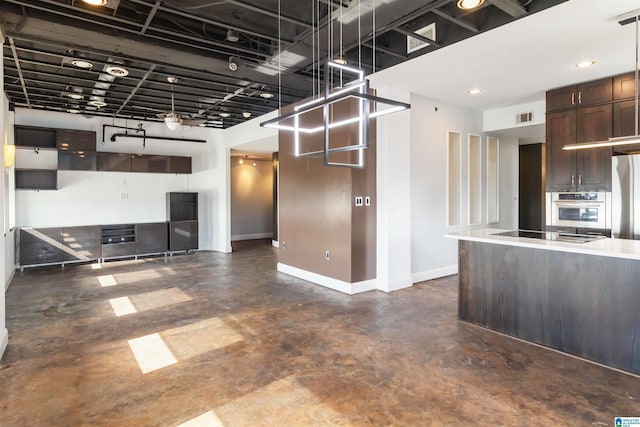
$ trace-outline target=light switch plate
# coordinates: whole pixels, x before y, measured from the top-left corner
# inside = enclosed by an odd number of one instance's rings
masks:
[[[355,206],[363,206],[363,197],[361,196],[356,196],[355,199]]]
[[[371,204],[371,200],[370,196],[366,196],[364,200],[365,207],[366,206],[370,206]]]

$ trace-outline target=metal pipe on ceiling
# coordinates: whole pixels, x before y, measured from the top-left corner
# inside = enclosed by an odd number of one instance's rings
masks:
[[[13,56],[13,60],[15,61],[16,67],[18,74],[22,87],[27,104],[31,109],[29,97],[26,86],[21,67],[19,59],[15,48],[14,41],[10,36],[8,39],[10,43],[11,49]]]

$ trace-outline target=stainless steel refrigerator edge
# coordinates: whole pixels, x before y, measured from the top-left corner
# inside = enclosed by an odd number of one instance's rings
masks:
[[[627,239],[640,239],[640,217],[635,217],[640,214],[640,155],[619,155],[612,157],[612,237]]]

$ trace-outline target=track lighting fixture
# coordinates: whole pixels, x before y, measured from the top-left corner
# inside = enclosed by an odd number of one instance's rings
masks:
[[[230,56],[232,57],[229,57],[229,69],[232,71],[237,71],[239,64],[239,58],[234,56]]]

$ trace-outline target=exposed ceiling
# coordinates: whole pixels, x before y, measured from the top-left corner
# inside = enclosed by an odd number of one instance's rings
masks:
[[[160,120],[156,114],[172,111],[171,93],[175,98],[175,110],[185,118],[204,120],[209,127],[226,128],[320,92],[323,66],[327,59],[340,56],[369,73],[382,70],[425,54],[447,51],[460,41],[471,37],[478,38],[505,24],[541,12],[566,0],[489,0],[471,12],[458,9],[455,0],[375,0],[375,26],[372,0],[109,0],[104,7],[89,6],[81,0],[5,0],[0,3],[0,15],[7,38],[4,45],[5,92],[13,106],[63,111],[76,111],[86,114]],[[129,75],[115,77],[107,73],[108,67],[123,66]],[[429,42],[425,47],[408,53],[408,34],[411,44]],[[73,65],[73,60],[91,61],[92,68],[83,69]],[[435,33],[421,30],[435,22]],[[480,44],[487,52],[494,53],[490,43]],[[166,79],[171,76],[179,78],[173,86]],[[273,94],[272,98],[262,98],[263,94]],[[231,71],[230,61],[238,66]]]

